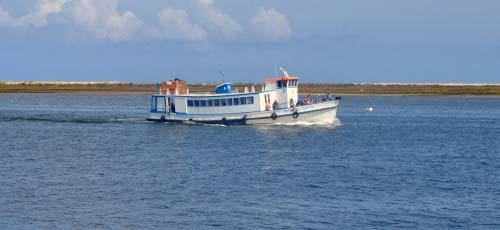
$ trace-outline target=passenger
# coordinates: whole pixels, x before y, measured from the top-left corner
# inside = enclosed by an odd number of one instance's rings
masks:
[[[307,104],[313,104],[313,99],[311,95],[309,94],[307,97]]]
[[[175,104],[173,102],[171,105],[171,112],[174,113],[176,112],[175,108]]]
[[[271,110],[271,106],[269,102],[267,102],[266,105],[266,111],[270,111]]]
[[[278,107],[279,104],[276,99],[273,104],[273,110],[276,110]]]
[[[293,98],[291,98],[290,101],[290,108],[295,108],[295,104]]]
[[[331,97],[329,93],[328,93],[326,97],[326,100],[329,101],[331,100]]]
[[[304,97],[301,102],[302,107],[303,106],[307,104],[307,101],[305,97]]]

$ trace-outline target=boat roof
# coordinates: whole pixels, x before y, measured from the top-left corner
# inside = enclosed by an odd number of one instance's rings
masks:
[[[265,80],[266,83],[270,82],[274,82],[282,80],[299,80],[299,77],[297,76],[291,76],[287,77],[283,77],[273,78],[269,78]]]

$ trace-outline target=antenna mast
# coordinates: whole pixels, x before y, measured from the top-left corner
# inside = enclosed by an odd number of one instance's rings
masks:
[[[222,81],[222,83],[225,83],[224,77],[224,73],[220,70],[219,71]]]

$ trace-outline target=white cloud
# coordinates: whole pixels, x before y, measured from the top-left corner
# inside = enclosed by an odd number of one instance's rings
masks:
[[[9,13],[7,11],[3,10],[4,9],[0,7],[0,25],[2,24],[6,25],[10,25],[12,20]]]
[[[286,40],[290,38],[292,34],[292,30],[289,24],[289,22],[286,16],[272,8],[268,9],[260,8],[256,16],[252,18],[251,22],[255,30],[262,35],[265,40],[277,41],[282,40]]]
[[[97,38],[115,40],[127,40],[134,39],[134,33],[144,27],[142,21],[137,18],[133,12],[127,11],[121,14],[117,11],[118,0],[75,0],[72,6],[72,16],[76,23],[89,29]]]
[[[98,23],[97,21],[98,17],[98,10],[96,6],[95,7],[92,0],[79,0],[73,8],[72,16],[76,22],[82,25],[91,26]]]
[[[240,34],[244,32],[243,27],[232,18],[214,7],[214,0],[196,0],[194,1],[198,8],[201,14],[201,17],[207,25],[209,27],[215,28],[218,32],[222,33],[223,37],[227,39],[236,39]]]
[[[5,25],[14,28],[22,28],[28,26],[40,27],[47,27],[50,15],[57,15],[71,20],[63,20],[70,30],[76,25],[80,26],[97,38],[115,41],[149,39],[198,41],[206,39],[209,35],[218,38],[233,40],[241,39],[241,35],[245,32],[244,28],[234,19],[215,7],[215,0],[190,0],[195,6],[196,11],[195,18],[200,22],[194,23],[189,19],[189,15],[186,10],[179,8],[166,7],[157,14],[157,22],[147,26],[131,11],[118,11],[120,0],[37,0],[33,11],[18,19],[14,18],[5,10],[0,7],[0,25]],[[256,32],[265,40],[276,41],[290,39],[292,32],[287,17],[273,8],[267,9],[261,8],[251,20],[251,24]]]
[[[47,19],[50,14],[56,14],[60,13],[64,6],[67,1],[65,0],[38,0],[37,3],[36,10],[33,11],[19,19],[15,19],[11,18],[8,12],[0,8],[0,23],[8,26],[15,27],[24,27],[30,25],[37,27],[42,27],[47,25]]]
[[[38,0],[37,9],[33,12],[25,16],[20,19],[19,24],[20,26],[33,25],[36,27],[42,27],[47,25],[47,17],[51,14],[57,14],[61,11],[63,7],[66,2],[66,0]]]
[[[160,24],[160,28],[153,28],[153,37],[159,38],[163,38],[177,40],[200,40],[206,37],[206,31],[201,27],[190,22],[186,11],[182,9],[178,9],[167,7],[161,11],[158,15],[158,19]]]

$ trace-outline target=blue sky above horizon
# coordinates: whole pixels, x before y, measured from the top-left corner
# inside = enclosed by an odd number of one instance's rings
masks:
[[[242,1],[228,0],[150,0],[146,1],[128,0],[0,0],[0,80],[115,80],[133,82],[156,82],[177,77],[193,82],[219,82],[219,69],[224,72],[226,80],[234,82],[261,82],[267,77],[275,75],[275,66],[284,66],[293,74],[299,75],[303,82],[349,83],[354,82],[500,82],[500,2],[492,0],[469,1],[465,0],[427,0],[413,1],[391,0],[321,0],[299,1],[267,0]]]

